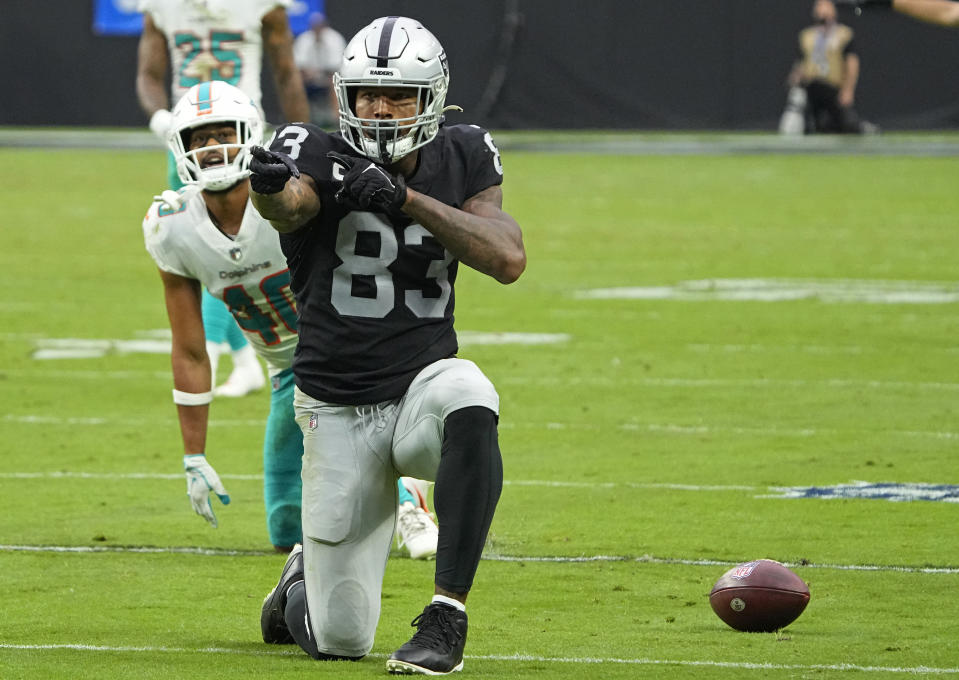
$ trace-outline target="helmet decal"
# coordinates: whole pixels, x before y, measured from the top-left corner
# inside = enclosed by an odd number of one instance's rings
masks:
[[[390,57],[390,48],[392,36],[396,21],[400,17],[390,16],[386,20],[383,26],[380,36],[378,49],[376,57],[377,61],[377,66],[382,68],[388,66],[388,61]]]
[[[197,115],[211,114],[213,110],[213,105],[211,91],[211,82],[203,82],[196,87],[198,87],[196,99]]]

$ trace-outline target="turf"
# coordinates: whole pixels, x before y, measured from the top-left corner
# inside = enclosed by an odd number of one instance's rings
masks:
[[[464,268],[458,282],[457,326],[460,330],[564,335],[549,344],[464,344],[462,355],[478,362],[499,388],[506,484],[470,603],[471,622],[465,674],[480,677],[888,677],[959,674],[957,608],[949,603],[959,581],[956,502],[785,498],[782,489],[855,483],[958,484],[959,396],[955,254],[959,249],[955,160],[948,158],[840,155],[594,155],[505,152],[505,206],[523,226],[530,263],[522,279],[508,288]],[[6,216],[0,235],[0,390],[0,569],[5,587],[0,633],[0,678],[365,677],[384,674],[384,658],[410,635],[409,623],[430,594],[432,567],[394,554],[387,571],[382,615],[373,654],[359,664],[317,664],[290,648],[266,647],[258,639],[257,613],[284,560],[268,551],[260,488],[262,423],[268,408],[264,394],[214,404],[208,451],[233,498],[214,531],[191,513],[184,492],[168,358],[114,343],[103,357],[40,361],[34,352],[52,340],[139,340],[167,327],[159,278],[143,246],[139,220],[164,181],[163,155],[154,151],[0,149],[0,199]],[[724,626],[707,605],[710,586],[731,564],[763,556],[787,562],[809,583],[813,598],[803,616],[779,634],[740,634]],[[728,280],[828,291],[789,299],[723,299]],[[659,297],[598,297],[591,291],[629,287],[670,289]],[[886,294],[897,287],[913,295],[896,303]],[[881,302],[848,296],[864,289]]]

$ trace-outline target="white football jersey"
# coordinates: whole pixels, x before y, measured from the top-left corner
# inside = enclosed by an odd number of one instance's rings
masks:
[[[215,297],[225,302],[258,355],[268,363],[271,374],[290,367],[297,340],[295,301],[290,290],[290,275],[277,233],[248,201],[239,232],[234,239],[221,232],[210,219],[202,195],[196,194],[175,212],[159,201],[152,204],[143,222],[145,247],[161,270],[198,281]]]
[[[251,97],[261,112],[262,16],[277,7],[289,8],[293,0],[140,0],[139,11],[149,14],[156,25],[167,37],[172,76],[171,108],[193,86],[204,81],[221,80],[237,87]]]

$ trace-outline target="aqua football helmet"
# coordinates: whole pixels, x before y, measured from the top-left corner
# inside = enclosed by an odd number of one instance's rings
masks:
[[[186,184],[197,185],[205,191],[222,191],[228,189],[249,175],[250,147],[262,143],[263,123],[259,111],[249,96],[230,84],[220,81],[202,82],[190,88],[173,109],[168,145],[174,155],[179,178]],[[195,149],[190,149],[190,137],[192,129],[211,124],[234,125],[237,140],[225,143],[218,139],[216,144]],[[222,155],[222,161],[211,165],[209,151]],[[206,166],[197,155],[202,153],[206,159]],[[230,153],[237,151],[231,160]]]
[[[449,70],[445,51],[436,38],[416,20],[404,17],[391,16],[377,19],[358,32],[347,45],[340,70],[332,78],[338,102],[340,130],[347,143],[362,155],[385,164],[395,162],[434,139],[440,126],[449,84]],[[417,112],[413,117],[386,120],[358,117],[356,113],[356,95],[359,87],[399,87],[416,89]]]

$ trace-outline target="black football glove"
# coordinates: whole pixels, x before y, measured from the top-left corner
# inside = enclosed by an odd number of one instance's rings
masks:
[[[326,155],[346,169],[342,185],[335,195],[337,202],[349,208],[400,215],[407,198],[407,187],[402,175],[393,176],[380,166],[367,159],[345,155],[330,151]]]
[[[290,177],[298,178],[300,174],[293,160],[286,154],[271,151],[259,146],[253,146],[250,151],[251,155],[251,160],[249,164],[251,187],[254,192],[261,194],[271,194],[280,192]]]
[[[835,0],[837,5],[849,7],[853,7],[857,16],[861,14],[863,10],[872,8],[879,9],[889,9],[892,5],[892,0]]]

